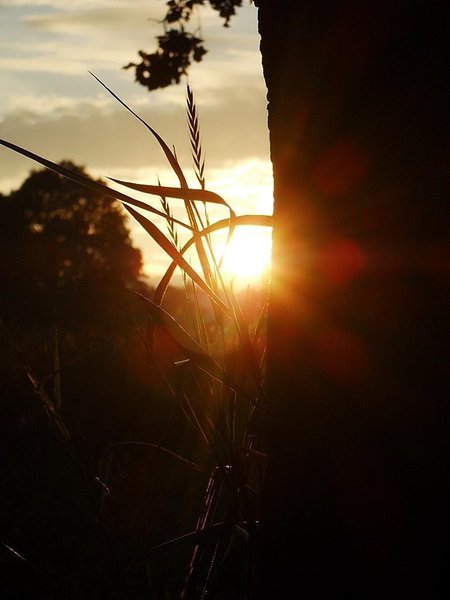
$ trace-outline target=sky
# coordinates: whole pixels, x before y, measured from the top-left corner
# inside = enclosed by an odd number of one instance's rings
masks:
[[[92,71],[160,133],[169,146],[175,146],[178,158],[191,185],[197,187],[191,164],[185,110],[185,84],[150,92],[135,82],[133,72],[121,69],[123,65],[138,59],[137,50],[153,51],[156,47],[155,36],[163,33],[159,21],[165,15],[165,0],[0,0],[0,137],[57,162],[65,158],[85,166],[90,174],[155,184],[158,178],[166,185],[174,185],[175,181],[159,146],[144,128],[100,86],[88,72]],[[221,19],[209,9],[201,9],[193,23],[200,25],[208,51],[202,63],[194,65],[189,75],[199,112],[203,144],[206,157],[206,186],[224,197],[238,213],[272,213],[272,175],[269,153],[266,108],[266,92],[261,69],[255,7],[246,1],[232,21],[230,28],[223,28]],[[7,193],[21,184],[35,164],[5,148],[0,148],[0,192]],[[133,239],[144,251],[145,273],[155,282],[167,261],[137,226],[132,225]],[[219,206],[211,217],[223,218],[228,215]],[[181,214],[177,205],[173,214]]]

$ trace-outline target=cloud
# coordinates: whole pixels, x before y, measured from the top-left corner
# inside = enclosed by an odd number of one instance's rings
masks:
[[[140,0],[73,0],[69,4],[58,0],[2,0],[7,18],[0,25],[3,37],[0,46],[0,136],[57,161],[67,158],[88,166],[92,171],[107,174],[121,169],[124,174],[151,168],[155,175],[166,167],[165,160],[156,143],[142,127],[87,75],[86,70],[91,69],[155,127],[170,144],[175,144],[181,161],[190,169],[190,156],[184,107],[185,91],[183,84],[150,93],[133,81],[133,74],[120,69],[121,65],[136,58],[139,47],[150,50],[154,47],[154,36],[160,33],[160,26],[146,20],[157,7],[164,10],[161,2],[144,3]],[[210,11],[202,11],[203,31],[210,51],[202,63],[191,68],[190,80],[198,102],[208,169],[221,168],[226,160],[230,164],[252,158],[267,160],[268,150],[264,85],[259,67],[254,10],[247,6],[240,11],[231,28],[224,30],[218,17]],[[20,184],[32,167],[31,162],[0,148],[0,189],[7,190]]]
[[[162,34],[162,28],[158,21],[164,16],[165,6],[159,2],[122,2],[109,0],[102,2],[80,2],[76,4],[59,2],[40,3],[43,8],[36,10],[36,3],[22,2],[20,14],[9,11],[4,19],[9,19],[8,27],[4,29],[4,40],[0,45],[1,52],[0,67],[7,70],[72,73],[80,73],[88,68],[117,69],[124,64],[137,58],[137,51],[141,49],[149,52],[156,48],[156,36]],[[245,50],[253,49],[255,55],[256,22],[254,10],[246,7],[239,12],[240,18],[235,20],[232,28],[224,30],[216,13],[211,10],[202,10],[203,33],[209,52],[206,60],[215,71],[222,65],[215,64],[215,60],[233,60],[235,69],[242,69],[242,64],[253,58],[250,52],[246,57]],[[229,53],[235,47],[243,51],[238,57]]]
[[[160,7],[156,10],[141,2],[135,6],[131,4],[108,6],[103,8],[96,3],[93,7],[84,10],[65,12],[50,12],[46,14],[25,16],[23,20],[24,24],[33,29],[62,34],[76,35],[81,33],[85,35],[87,29],[95,29],[98,33],[102,29],[107,32],[114,30],[129,31],[132,26],[134,33],[138,29],[145,29],[148,35],[149,25],[149,20],[160,20],[163,15]]]
[[[73,29],[69,32],[48,30],[44,28],[41,35],[31,35],[28,40],[24,32],[18,41],[8,40],[0,44],[0,66],[1,70],[26,72],[43,74],[48,73],[55,73],[77,75],[84,74],[87,69],[97,69],[119,71],[124,64],[135,56],[140,42],[148,39],[148,32],[139,34],[139,30],[132,31],[131,26],[127,36],[123,29],[119,34],[109,30],[101,28],[101,21],[97,21],[98,30],[85,28]],[[116,40],[113,45],[110,40]]]
[[[112,108],[114,103],[113,99],[100,94],[88,100],[81,101],[71,96],[60,96],[55,94],[49,95],[34,95],[29,93],[25,93],[20,95],[16,95],[13,103],[9,108],[10,115],[0,116],[0,125],[5,122],[9,122],[11,118],[18,118],[18,122],[21,121],[29,125],[38,124],[44,120],[50,121],[60,120],[65,117],[91,112],[94,107],[100,110],[107,110]]]
[[[21,7],[26,8],[47,7],[59,10],[66,11],[89,9],[101,6],[113,8],[122,6],[123,7],[137,5],[141,4],[140,0],[73,0],[69,3],[66,3],[62,0],[2,0],[1,5],[8,7]]]
[[[159,169],[166,167],[166,160],[157,143],[145,128],[124,109],[110,102],[108,96],[100,96],[77,104],[68,97],[41,98],[40,103],[34,102],[27,107],[28,97],[22,97],[18,107],[4,116],[0,124],[0,137],[18,144],[55,161],[67,158],[108,175],[111,169],[131,170],[152,167],[156,176]],[[234,163],[251,158],[268,159],[268,136],[266,126],[265,104],[258,94],[241,95],[238,88],[223,88],[215,103],[199,107],[201,129],[208,168],[220,168],[226,161]],[[147,106],[138,107],[139,112],[163,137],[169,145],[175,144],[180,161],[190,168],[191,163],[185,112],[181,106],[158,104],[152,105],[150,97]],[[31,167],[31,163],[9,151],[1,150],[0,188],[5,189],[6,174],[10,186],[12,180],[20,181]]]
[[[161,33],[161,25],[148,20],[162,18],[165,8],[164,1],[119,0],[0,0],[0,90],[0,136],[57,162],[65,158],[86,166],[90,174],[155,183],[158,175],[166,185],[177,184],[162,152],[148,131],[110,97],[86,72],[89,68],[154,127],[170,145],[175,144],[178,156],[189,181],[196,185],[191,162],[185,112],[185,87],[181,85],[150,93],[133,81],[133,72],[121,70],[120,66],[138,58],[137,50],[152,51],[156,46],[155,36]],[[191,69],[190,82],[196,95],[206,158],[207,185],[225,197],[238,212],[270,212],[272,203],[265,92],[260,65],[254,8],[247,5],[240,10],[230,29],[223,29],[221,21],[213,11],[202,10],[201,22],[208,53],[202,62]],[[0,191],[7,192],[19,186],[36,164],[0,146]],[[167,261],[137,226],[132,225],[134,239],[144,249],[150,272],[159,275]],[[223,208],[211,207],[212,218],[223,218]],[[181,217],[183,208],[174,202],[174,213]]]

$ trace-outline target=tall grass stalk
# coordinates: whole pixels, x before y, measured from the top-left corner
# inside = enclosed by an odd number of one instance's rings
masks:
[[[221,231],[226,233],[228,243],[237,227],[247,226],[271,227],[271,218],[265,215],[238,215],[220,195],[206,189],[204,156],[197,110],[191,88],[187,89],[187,111],[189,135],[195,174],[200,188],[190,188],[176,155],[154,129],[141,118],[102,82],[96,78],[103,87],[143,124],[159,144],[179,182],[179,187],[171,187],[113,180],[130,191],[124,193],[83,177],[9,142],[0,140],[1,144],[91,189],[116,198],[170,258],[171,262],[156,288],[152,298],[142,297],[153,325],[148,331],[139,333],[151,360],[157,365],[169,391],[195,432],[204,450],[195,461],[172,452],[159,443],[145,445],[150,451],[166,453],[190,468],[209,473],[193,532],[180,532],[180,537],[164,542],[164,552],[177,552],[180,544],[191,544],[191,553],[186,565],[180,596],[185,600],[205,598],[207,592],[223,588],[230,597],[251,598],[252,548],[259,517],[259,494],[265,446],[259,436],[258,421],[264,406],[264,327],[266,306],[264,298],[257,312],[243,309],[239,292],[235,292],[222,271],[222,257],[218,257],[213,242],[214,233]],[[182,326],[165,309],[164,302],[166,293],[176,269],[181,269],[186,291],[186,322],[193,324]],[[154,336],[156,330],[164,333],[176,349],[177,357],[172,373],[166,372],[154,350]],[[68,436],[57,409],[35,381],[29,368],[28,373],[36,393],[62,435]],[[129,194],[132,190],[160,198],[161,211]],[[212,222],[208,208],[213,203],[228,211],[227,217]],[[151,575],[154,555],[162,550],[160,545],[141,559]],[[183,201],[186,219],[173,218],[173,204],[178,200]],[[101,462],[102,467],[112,455],[136,441],[108,448]],[[167,226],[167,235],[142,213],[163,218]],[[180,241],[178,229],[189,231],[190,237],[183,245]],[[188,251],[194,251],[196,260],[191,262],[185,258]],[[226,576],[227,571],[238,573],[236,580]],[[57,343],[55,338],[55,367],[58,366]],[[242,557],[238,565],[230,565],[236,556]],[[203,218],[198,209],[197,202],[203,205]]]

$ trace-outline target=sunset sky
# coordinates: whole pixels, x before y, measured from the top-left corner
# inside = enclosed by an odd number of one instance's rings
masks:
[[[162,152],[146,130],[112,98],[101,87],[89,74],[90,69],[156,129],[170,146],[175,145],[178,157],[192,186],[196,186],[190,159],[185,112],[185,84],[150,93],[135,82],[133,72],[120,69],[124,64],[137,59],[137,50],[153,51],[156,47],[155,36],[162,33],[162,27],[154,21],[163,18],[165,11],[164,0],[0,0],[0,137],[24,147],[56,162],[66,158],[86,166],[91,174],[154,184],[159,176],[163,184],[174,184]],[[269,160],[265,91],[260,62],[255,7],[246,2],[227,30],[222,27],[222,21],[208,9],[202,9],[200,15],[202,33],[209,51],[201,64],[195,64],[189,75],[198,105],[206,160],[206,186],[224,196],[238,213],[271,213],[272,203],[271,166]],[[6,193],[17,187],[36,164],[0,147],[0,191]],[[166,261],[137,229],[133,228],[135,241],[144,249],[147,273],[157,277]],[[216,212],[217,217],[227,216],[222,212]]]

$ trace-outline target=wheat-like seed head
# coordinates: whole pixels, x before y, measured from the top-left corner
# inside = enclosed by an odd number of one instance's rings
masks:
[[[194,99],[193,93],[188,84],[187,89],[187,109],[189,132],[192,156],[194,163],[194,170],[198,181],[202,189],[205,189],[204,167],[205,163],[201,142],[197,108]]]

